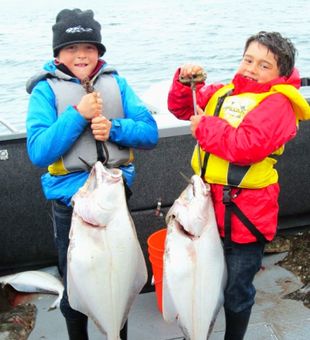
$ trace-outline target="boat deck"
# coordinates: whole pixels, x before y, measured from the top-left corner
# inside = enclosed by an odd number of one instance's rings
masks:
[[[275,263],[285,257],[286,253],[271,255],[265,255],[262,268],[255,278],[255,285],[257,290],[256,303],[253,310],[245,340],[265,340],[269,339],[278,340],[304,340],[309,339],[310,323],[310,309],[306,308],[302,302],[283,298],[287,294],[303,286],[298,278],[290,272]],[[128,322],[128,340],[170,340],[183,339],[182,333],[176,323],[168,324],[164,321],[158,309],[155,293],[139,294],[130,312]],[[46,294],[36,294],[32,302],[36,304],[38,311],[35,327],[28,339],[33,340],[43,339],[48,340],[67,340],[67,335],[64,320],[59,310],[48,311],[48,307],[55,300],[55,296]],[[210,340],[218,340],[223,339],[225,322],[223,310],[221,310],[216,321]],[[90,321],[89,330],[89,340],[103,340],[107,339],[96,328],[94,324]]]

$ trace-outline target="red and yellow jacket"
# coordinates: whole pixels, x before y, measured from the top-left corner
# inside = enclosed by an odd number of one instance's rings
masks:
[[[231,84],[224,86],[219,84],[207,86],[203,84],[197,86],[197,101],[201,108],[205,108],[205,115],[201,120],[196,130],[196,137],[201,148],[202,163],[207,154],[205,180],[211,185],[216,215],[221,236],[224,236],[224,221],[225,207],[222,202],[224,185],[233,185],[236,189],[243,188],[234,201],[247,217],[264,235],[266,239],[270,240],[274,237],[277,226],[279,189],[277,171],[273,168],[276,161],[272,156],[283,154],[284,144],[296,135],[298,120],[310,119],[310,109],[308,104],[296,89],[300,87],[300,78],[296,68],[289,78],[281,77],[263,85],[237,74]],[[191,89],[178,81],[179,70],[177,72],[168,96],[168,108],[178,119],[189,119],[193,114],[193,103]],[[232,215],[232,240],[239,243],[255,242],[256,238],[248,230],[237,217]],[[224,102],[218,116],[214,116],[217,98],[231,90]],[[193,153],[192,166],[195,172],[199,173],[197,150]]]

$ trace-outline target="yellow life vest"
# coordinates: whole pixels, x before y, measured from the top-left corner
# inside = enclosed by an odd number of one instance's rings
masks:
[[[277,161],[271,157],[267,157],[261,161],[247,166],[242,166],[231,163],[226,160],[212,154],[207,153],[200,148],[201,163],[199,161],[198,144],[193,152],[191,164],[193,169],[196,174],[200,175],[200,164],[203,164],[202,175],[206,182],[226,185],[230,185],[242,188],[256,189],[265,187],[278,182],[278,175],[277,171],[274,167]],[[278,85],[272,86],[269,92],[259,93],[245,93],[229,97],[229,93],[234,89],[234,84],[228,84],[217,91],[210,99],[205,109],[205,115],[213,116],[217,110],[217,106],[221,99],[226,95],[221,108],[219,112],[219,116],[227,121],[234,127],[238,127],[247,113],[256,107],[265,98],[275,93],[282,93],[289,99],[291,103],[296,116],[296,124],[300,120],[310,119],[310,107],[308,103],[296,88],[290,85]],[[275,155],[281,155],[284,151],[284,145],[271,154]]]

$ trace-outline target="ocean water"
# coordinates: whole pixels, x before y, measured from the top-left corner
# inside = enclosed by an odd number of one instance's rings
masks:
[[[154,84],[171,80],[176,69],[179,65],[189,62],[198,63],[205,67],[208,74],[208,82],[219,81],[230,81],[240,61],[245,40],[248,36],[261,30],[278,31],[292,40],[298,51],[296,65],[303,77],[310,76],[310,53],[309,24],[310,2],[306,0],[283,0],[267,1],[241,0],[237,1],[219,0],[159,0],[155,1],[131,0],[91,0],[87,1],[75,0],[30,0],[26,2],[21,0],[1,0],[0,38],[0,121],[4,121],[16,130],[24,131],[28,100],[28,95],[25,90],[25,81],[40,69],[46,61],[52,58],[52,26],[59,11],[64,8],[94,9],[95,17],[102,25],[102,39],[107,49],[104,59],[118,70],[121,75],[125,77],[138,94],[142,96],[147,89]],[[7,130],[0,123],[0,134]]]

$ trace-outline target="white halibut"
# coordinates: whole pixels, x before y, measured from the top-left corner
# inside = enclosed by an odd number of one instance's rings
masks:
[[[191,177],[191,183],[186,188],[170,209],[166,217],[167,225],[167,235],[165,243],[163,285],[163,318],[170,323],[176,319],[187,340],[206,340],[212,330],[213,324],[220,309],[223,304],[223,293],[226,282],[226,268],[222,244],[218,232],[209,185],[204,183],[199,176],[195,175]]]
[[[59,296],[57,298],[49,308],[49,310],[54,309],[59,307],[63,292],[64,288],[62,282],[57,278],[51,274],[43,271],[26,271],[4,276],[0,277],[0,282],[3,286],[8,284],[12,286],[16,290],[20,292],[35,293],[49,293],[56,294]]]
[[[68,294],[70,305],[75,309],[89,316],[106,336],[108,340],[120,339],[119,334],[127,318],[132,303],[147,281],[147,270],[143,254],[136,233],[135,227],[127,207],[121,170],[117,169],[107,169],[98,161],[93,168],[86,183],[73,198],[73,213],[68,252],[68,265],[67,276]]]

